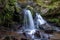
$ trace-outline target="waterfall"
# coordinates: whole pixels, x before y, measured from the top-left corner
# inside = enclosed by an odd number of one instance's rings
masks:
[[[39,13],[36,13],[35,18],[35,25],[38,30],[39,28],[39,26],[42,30],[43,28],[44,27],[46,26],[41,27],[43,26],[40,26],[45,24],[46,24],[46,22]]]
[[[43,39],[43,35],[44,37],[43,33],[40,32],[40,30],[37,30],[35,25],[34,22],[32,15],[30,10],[26,9],[23,9],[24,16],[24,20],[23,24],[24,22],[23,26],[23,30],[22,28],[23,32],[24,33],[25,33],[27,38],[31,37],[31,40],[36,40],[34,39],[38,40]],[[38,24],[41,25],[45,24],[46,22],[42,17],[40,14],[36,13],[36,19]],[[18,33],[21,32],[20,29]],[[44,25],[44,27],[45,27],[45,26]],[[45,36],[46,36],[46,35],[45,34]],[[41,37],[40,38],[40,36],[41,36]]]
[[[37,29],[38,28],[40,27],[40,29],[48,30],[52,30],[51,24],[50,26],[42,17],[39,13],[36,13],[36,15],[35,20],[37,21],[35,21]]]
[[[36,13],[36,18],[39,25],[42,25],[46,23],[46,22],[42,17],[40,14]]]
[[[31,13],[30,10],[28,10],[24,9],[24,20],[25,24],[24,22],[25,27],[27,27],[29,29],[35,29],[33,18]]]
[[[35,27],[32,15],[30,10],[26,9],[23,9],[24,13],[24,30],[29,32],[27,33],[30,34],[31,34],[35,32]]]
[[[30,35],[31,39],[34,39],[34,34],[36,31],[33,19],[32,15],[30,10],[26,9],[23,9],[24,15],[24,30],[27,37],[30,37],[27,35]]]

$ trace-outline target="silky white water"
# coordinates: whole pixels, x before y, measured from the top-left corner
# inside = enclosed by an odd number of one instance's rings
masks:
[[[36,19],[39,25],[42,25],[46,23],[46,22],[42,17],[40,14],[36,13]]]
[[[36,31],[33,19],[32,14],[30,10],[25,9],[23,10],[24,12],[24,30],[29,32],[28,33],[28,34],[32,34],[35,33],[35,29]]]

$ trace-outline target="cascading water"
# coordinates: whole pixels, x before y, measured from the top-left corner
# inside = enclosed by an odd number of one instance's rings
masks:
[[[26,28],[27,26],[27,28],[32,30],[35,29],[33,18],[31,13],[30,10],[28,10],[24,9],[24,24]]]
[[[26,36],[28,39],[30,35],[31,39],[31,40],[35,40],[35,38],[38,40],[43,39],[42,35],[43,37],[43,34],[39,34],[42,32],[39,31],[41,30],[36,29],[36,26],[34,24],[33,18],[30,10],[26,9],[23,9],[24,17],[24,25],[22,29],[23,30],[23,34],[24,32]],[[39,22],[40,25],[42,25],[46,23],[45,21],[40,14],[36,13],[36,17],[38,22],[37,23]],[[20,33],[22,31],[17,32]],[[36,31],[38,30],[39,32]],[[38,35],[38,36],[37,37],[37,35]],[[41,37],[40,38],[40,36],[41,36]]]
[[[40,14],[36,13],[36,16],[38,24],[41,25],[45,24],[46,22],[42,17]]]
[[[43,39],[42,35],[43,36],[44,35],[40,33],[42,32],[38,32],[41,30],[36,30],[36,28],[34,24],[33,18],[30,10],[25,9],[23,10],[24,12],[24,30],[27,37],[29,37],[30,35],[31,39],[29,40],[36,40],[34,39],[39,40]],[[42,17],[38,14],[35,15],[37,16],[42,20],[38,20],[40,21],[40,25],[46,24],[45,23],[45,22]],[[43,23],[42,24],[42,22],[43,22]]]
[[[33,19],[32,15],[30,10],[25,9],[23,10],[24,12],[24,29],[25,33],[29,35],[33,38],[34,38],[34,35],[31,34],[34,34],[36,31]]]
[[[46,22],[39,13],[36,13],[35,18],[35,23],[36,29],[37,27],[39,30],[39,25],[42,29],[42,26],[40,25],[44,25]]]
[[[18,32],[17,33],[22,33],[22,34],[25,33],[26,35],[25,36],[29,37],[30,35],[31,39],[30,40],[32,39],[32,40],[41,40],[42,39],[42,40],[48,40],[48,37],[52,35],[49,35],[43,32],[40,32],[40,29],[38,29],[39,27],[43,27],[45,29],[46,28],[48,29],[49,27],[52,27],[45,21],[39,13],[36,13],[36,16],[35,19],[36,21],[33,21],[33,17],[32,17],[31,11],[27,9],[23,9],[23,12],[24,12],[24,24],[23,27],[21,28],[22,30],[18,30]],[[39,32],[37,32],[36,27],[38,27],[37,29],[38,29]],[[16,6],[19,6],[20,7],[21,6],[20,4]],[[36,25],[34,25],[34,22],[36,23]],[[58,28],[57,28],[56,31]],[[24,30],[22,31],[22,30]],[[37,35],[39,35],[37,36]],[[40,37],[40,36],[42,36]],[[43,38],[43,37],[45,37]],[[19,5],[20,5],[20,6]],[[42,26],[41,25],[42,25]],[[48,27],[48,28],[47,28]],[[60,31],[60,30],[59,30]],[[45,39],[44,39],[45,38]]]
[[[40,25],[40,28],[46,29],[48,29],[46,28],[51,29],[51,27],[42,17],[39,13],[36,13],[35,21],[36,20],[35,22],[38,29]]]

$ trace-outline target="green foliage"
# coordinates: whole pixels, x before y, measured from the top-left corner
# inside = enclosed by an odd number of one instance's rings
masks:
[[[47,7],[48,9],[53,9],[58,7],[60,3],[60,0],[48,0],[48,1],[51,1],[49,4],[48,3],[46,4],[43,1],[43,0],[37,0],[36,2],[37,2],[38,5],[41,5],[42,7]],[[48,4],[48,5],[47,4]]]
[[[49,19],[49,21],[57,23],[59,23],[59,19],[57,18],[51,18],[53,19]]]
[[[6,26],[4,25],[8,26],[14,22],[15,24],[15,21],[13,21],[13,15],[16,13],[14,12],[19,13],[20,9],[17,7],[16,6],[16,0],[7,0],[7,2],[2,10],[1,12],[0,10],[0,25]],[[1,1],[3,1],[4,3],[4,0],[0,0]],[[1,3],[2,3],[3,2],[1,2]]]
[[[8,4],[13,6],[14,5],[16,4],[16,0],[7,0],[9,1]]]
[[[52,22],[58,26],[60,26],[60,19],[58,18],[49,18],[51,19],[47,19],[51,22]]]

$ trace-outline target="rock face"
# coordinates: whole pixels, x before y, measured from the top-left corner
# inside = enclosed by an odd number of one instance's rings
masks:
[[[49,9],[42,7],[41,6],[41,10],[42,14],[44,14],[48,12],[49,10]]]

